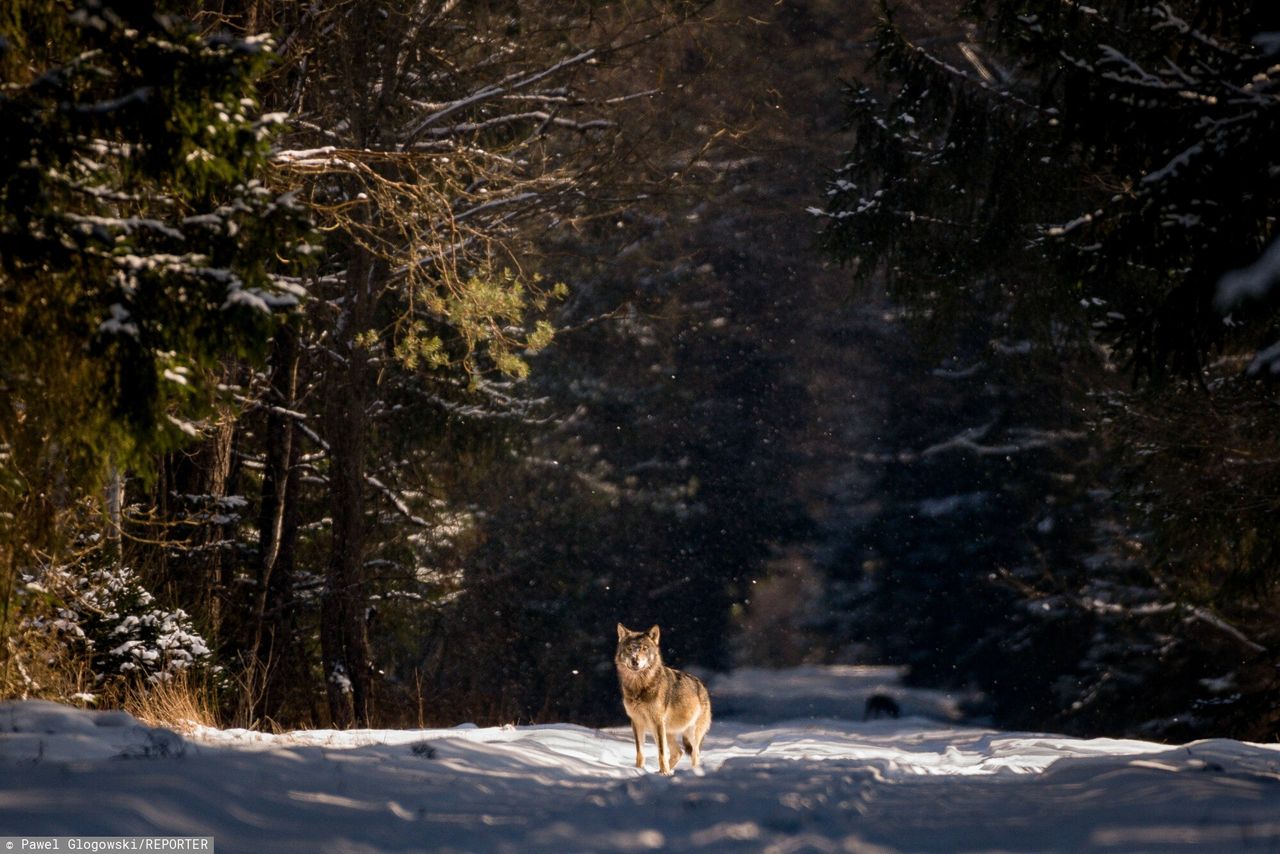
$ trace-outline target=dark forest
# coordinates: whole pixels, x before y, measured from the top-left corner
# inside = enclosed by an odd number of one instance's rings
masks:
[[[1273,742],[1280,733],[1280,527],[1280,443],[1274,433],[1280,353],[1280,5],[1269,2],[962,0],[883,2],[702,0],[391,2],[15,0],[0,15],[0,693],[258,729],[563,722],[622,724],[613,665],[614,627],[660,624],[666,659],[696,672],[831,663],[904,664],[911,684],[971,691],[973,718],[1021,728],[1170,740],[1220,736]]]

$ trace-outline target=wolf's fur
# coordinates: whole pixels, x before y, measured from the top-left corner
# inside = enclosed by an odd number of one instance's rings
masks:
[[[618,643],[615,660],[622,692],[623,704],[631,722],[636,746],[636,768],[644,768],[643,745],[646,733],[652,733],[657,746],[660,773],[671,775],[682,753],[681,740],[695,768],[699,765],[701,745],[711,722],[711,705],[706,687],[698,678],[662,664],[659,646],[660,631],[657,624],[645,632],[632,632],[620,623],[617,625]]]

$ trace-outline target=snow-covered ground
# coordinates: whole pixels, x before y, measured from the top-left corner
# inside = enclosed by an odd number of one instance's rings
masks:
[[[901,689],[892,670],[848,667],[738,672],[711,685],[717,712],[699,771],[682,762],[673,778],[658,776],[652,743],[645,772],[633,768],[629,730],[559,725],[398,731],[316,731],[275,735],[203,729],[185,737],[141,725],[124,713],[81,711],[43,702],[0,703],[0,835],[83,836],[155,835],[214,836],[218,852],[297,851],[611,851],[622,850],[779,851],[1280,851],[1280,746],[1214,740],[1173,747],[1144,742],[999,732],[954,724],[954,703],[945,695]],[[900,720],[861,721],[863,698],[876,689],[897,697],[905,713]]]

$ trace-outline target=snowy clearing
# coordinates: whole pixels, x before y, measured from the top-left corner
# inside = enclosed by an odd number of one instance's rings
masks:
[[[653,745],[646,745],[647,771],[633,769],[630,733],[625,726],[598,731],[572,725],[386,731],[315,731],[273,735],[242,731],[201,730],[185,738],[141,725],[123,712],[86,712],[44,702],[0,703],[0,835],[213,835],[218,851],[533,851],[690,850],[853,851],[1280,851],[1280,746],[1214,740],[1173,747],[1146,742],[999,732],[953,724],[954,702],[945,694],[902,690],[892,669],[842,667],[738,672],[711,684],[717,714],[697,772],[684,759],[673,779],[658,776]],[[862,700],[873,690],[894,695],[905,717],[861,722]]]

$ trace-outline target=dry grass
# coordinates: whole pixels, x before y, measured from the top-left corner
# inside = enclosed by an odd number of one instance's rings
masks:
[[[213,691],[205,678],[183,674],[168,682],[153,684],[113,679],[104,682],[94,679],[89,649],[83,641],[57,631],[50,626],[56,616],[57,596],[41,591],[19,597],[9,620],[9,631],[0,642],[0,699],[42,699],[89,708],[123,708],[144,723],[189,732],[199,725],[217,726],[219,722]]]
[[[5,637],[0,647],[0,699],[47,699],[65,702],[78,702],[93,691],[93,681],[88,659],[47,631],[25,628]]]
[[[134,683],[124,689],[121,706],[140,721],[152,726],[161,726],[188,734],[200,726],[217,727],[221,725],[213,693],[207,683],[199,678],[182,674],[166,682],[151,684]]]

